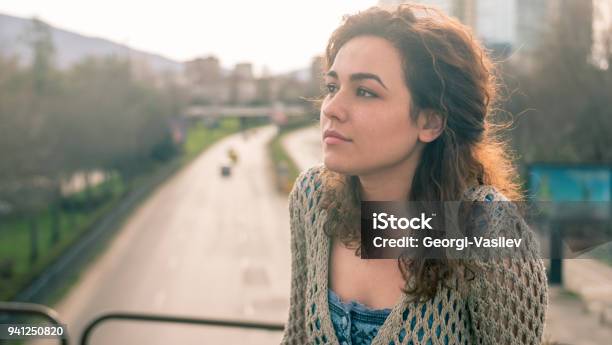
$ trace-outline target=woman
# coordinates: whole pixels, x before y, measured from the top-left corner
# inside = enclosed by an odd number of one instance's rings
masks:
[[[402,257],[397,260],[360,260],[359,206],[361,201],[405,200],[414,201],[458,201],[487,202],[494,206],[484,209],[490,220],[486,225],[486,236],[511,235],[524,236],[531,232],[510,203],[494,202],[518,199],[520,194],[513,181],[515,174],[502,142],[495,139],[488,119],[496,93],[492,64],[466,28],[453,19],[420,6],[404,5],[390,10],[375,7],[347,18],[331,37],[326,49],[327,69],[324,76],[327,93],[321,104],[321,126],[325,164],[300,174],[290,196],[292,243],[292,279],[289,317],[282,344],[540,344],[547,301],[547,281],[533,236],[522,246],[521,259],[508,257],[501,260],[452,260],[448,258]]]

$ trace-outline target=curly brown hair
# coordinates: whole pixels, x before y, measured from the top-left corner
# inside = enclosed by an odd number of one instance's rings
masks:
[[[491,120],[497,92],[494,64],[466,26],[436,10],[422,5],[406,4],[391,9],[375,7],[344,18],[342,25],[336,29],[329,40],[326,51],[326,68],[329,69],[341,47],[353,38],[366,35],[380,37],[390,41],[401,54],[406,85],[413,96],[409,112],[414,119],[423,109],[437,114],[443,119],[444,129],[438,138],[425,146],[412,181],[409,201],[460,201],[467,188],[477,185],[491,185],[511,200],[522,199],[516,178],[517,174],[505,142],[499,135],[500,125],[495,125]],[[323,173],[325,192],[321,204],[328,212],[328,221],[325,227],[326,234],[340,240],[346,247],[360,249],[359,241],[360,201],[358,177],[341,174],[325,169]],[[420,298],[432,298],[440,285],[464,268],[459,275],[465,277],[466,271],[475,274],[467,264],[444,258],[413,258],[399,257],[398,264],[406,283],[404,292]],[[414,285],[408,283],[410,277],[415,277]]]

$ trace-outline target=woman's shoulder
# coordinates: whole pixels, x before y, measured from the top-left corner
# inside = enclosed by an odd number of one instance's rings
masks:
[[[466,189],[463,200],[470,203],[472,211],[481,215],[485,215],[488,221],[487,223],[489,230],[495,230],[490,227],[497,225],[500,222],[506,221],[509,217],[515,219],[521,216],[516,203],[508,198],[498,189],[494,186],[490,185],[477,185]]]
[[[474,221],[478,224],[477,228],[479,233],[485,237],[490,238],[523,239],[520,252],[530,252],[535,253],[539,252],[539,244],[534,232],[528,224],[524,216],[526,210],[523,202],[511,200],[495,187],[490,185],[481,185],[469,188],[466,192],[466,200],[472,202],[472,213]]]
[[[324,165],[321,164],[307,169],[301,172],[295,181],[289,197],[290,202],[293,207],[298,206],[307,205],[319,191],[322,185],[322,174],[324,170]]]
[[[294,190],[297,189],[300,191],[306,190],[309,187],[321,186],[320,185],[323,171],[325,170],[325,165],[321,164],[309,168],[301,172],[296,179],[294,186]]]
[[[469,201],[480,202],[492,202],[496,201],[503,202],[510,202],[510,200],[500,191],[493,185],[476,185],[470,187],[465,190],[464,195],[464,199]]]
[[[292,189],[291,194],[299,194],[307,192],[310,189],[319,188],[321,184],[322,177],[321,175],[325,168],[324,165],[320,164],[309,168],[301,172],[298,176],[295,181]]]

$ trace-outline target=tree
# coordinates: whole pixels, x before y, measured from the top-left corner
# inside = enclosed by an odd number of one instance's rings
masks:
[[[13,212],[24,215],[34,215],[55,202],[59,195],[59,175],[62,159],[57,154],[56,146],[58,133],[53,123],[58,114],[57,97],[62,85],[59,76],[53,67],[53,56],[54,52],[50,28],[39,20],[33,19],[25,37],[32,51],[32,64],[27,68],[20,68],[16,59],[3,59],[0,65],[2,70],[0,81],[0,93],[2,100],[0,107],[0,138],[2,157],[0,180],[0,199],[9,204]],[[35,261],[38,256],[38,225],[35,217],[31,217],[30,228],[32,243],[31,260]],[[59,223],[55,222],[58,226],[54,227],[54,239],[59,237]]]
[[[507,74],[514,75],[513,79],[505,78],[508,90],[521,90],[513,93],[506,107],[512,114],[518,114],[516,130],[512,134],[517,151],[523,155],[523,162],[536,161],[551,161],[605,163],[612,162],[612,152],[608,149],[612,144],[612,136],[608,133],[612,126],[612,99],[609,94],[612,89],[612,68],[602,69],[600,64],[594,64],[591,53],[592,43],[592,5],[587,1],[574,1],[564,0],[559,2],[561,10],[557,19],[539,50],[534,70],[527,72],[521,70],[521,65],[505,66]],[[611,53],[608,48],[608,61]]]

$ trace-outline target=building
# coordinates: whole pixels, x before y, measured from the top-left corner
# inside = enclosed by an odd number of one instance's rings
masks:
[[[312,97],[320,96],[322,93],[323,81],[324,65],[325,57],[321,55],[313,57],[311,64],[310,69],[309,91],[307,96]]]
[[[612,0],[595,0],[593,4],[594,8],[593,27],[593,62],[598,66],[605,69],[609,68],[608,63],[609,56],[612,56]]]
[[[510,55],[512,49],[516,47],[517,43],[517,21],[518,13],[517,0],[489,0],[485,1],[478,1],[476,5],[476,18],[473,29],[485,45],[493,50],[495,56],[505,56]]]
[[[231,91],[230,102],[234,104],[248,104],[254,102],[257,96],[257,84],[253,76],[252,63],[238,63],[234,69],[231,78]]]
[[[476,9],[477,1],[475,0],[457,0],[453,2],[452,12],[453,16],[457,17],[461,22],[473,28],[477,27],[476,26],[476,21],[477,7]]]
[[[409,2],[419,3],[437,8],[445,13],[455,17],[465,24],[474,28],[477,0],[415,0],[411,1],[401,0],[380,0],[378,5],[385,6],[391,6]]]
[[[412,0],[416,2],[437,7],[448,14],[457,18],[462,22],[470,27],[488,48],[492,50],[494,56],[504,58],[511,56],[513,60],[518,61],[532,60],[550,32],[561,24],[572,27],[572,41],[591,46],[593,31],[593,0]],[[406,2],[402,0],[380,0],[379,5],[395,5]],[[611,0],[594,0],[606,2]]]
[[[185,63],[185,72],[188,80],[192,85],[205,84],[211,84],[219,82],[221,79],[221,69],[219,60],[213,56],[209,56],[205,58],[197,58]]]
[[[185,62],[185,78],[191,94],[191,103],[203,105],[226,103],[230,97],[229,83],[222,76],[221,68],[219,60],[215,56],[211,56],[204,58],[198,58]]]
[[[260,104],[271,104],[275,102],[278,98],[279,90],[279,84],[278,79],[274,77],[267,74],[265,74],[256,80],[256,102]]]
[[[436,7],[440,9],[444,12],[448,14],[452,14],[453,12],[452,0],[427,0],[417,1],[395,0],[379,0],[378,6],[391,6],[409,2],[415,3],[419,3],[430,6]]]
[[[551,16],[554,9],[550,0],[516,0],[514,12],[517,14],[515,21],[511,24],[512,28],[515,33],[514,39],[510,42],[519,54],[528,55],[532,55],[542,43],[551,27]]]

